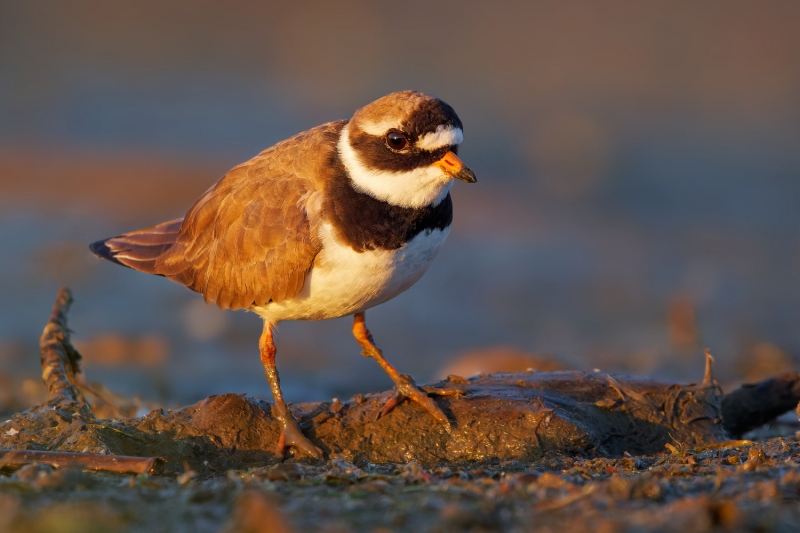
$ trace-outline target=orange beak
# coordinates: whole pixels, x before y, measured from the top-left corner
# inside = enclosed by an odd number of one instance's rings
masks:
[[[459,158],[452,151],[448,151],[443,158],[432,164],[440,168],[449,176],[463,181],[469,183],[475,183],[477,180],[474,172],[467,168]]]

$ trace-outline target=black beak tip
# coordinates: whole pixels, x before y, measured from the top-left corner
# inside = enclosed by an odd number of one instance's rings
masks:
[[[467,183],[476,183],[477,179],[474,172],[468,168],[464,167],[458,174],[457,178]]]

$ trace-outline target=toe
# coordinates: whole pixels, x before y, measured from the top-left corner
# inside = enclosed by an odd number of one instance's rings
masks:
[[[319,460],[323,459],[323,451],[304,436],[297,426],[289,424],[282,429],[278,444],[278,455],[282,457],[287,447],[291,447],[298,451],[315,459]]]
[[[386,403],[377,418],[385,416],[405,399],[411,400],[417,403],[429,412],[437,421],[450,427],[450,421],[433,399],[415,385],[412,380],[405,375],[401,376],[408,379],[398,383],[398,393]]]
[[[323,451],[304,437],[300,439],[295,439],[291,442],[286,441],[286,445],[291,447],[300,452],[312,458],[319,460],[323,459]]]
[[[418,403],[423,407],[439,422],[449,426],[449,421],[447,417],[435,402],[433,399],[420,391],[419,394],[417,394],[408,398]]]
[[[313,458],[319,460],[323,460],[323,452],[320,448],[316,446],[307,439],[303,438],[301,442],[294,443],[293,445],[296,449]]]
[[[378,414],[377,418],[375,419],[379,419],[386,415],[390,412],[406,398],[402,394],[397,394],[385,403],[382,409]]]

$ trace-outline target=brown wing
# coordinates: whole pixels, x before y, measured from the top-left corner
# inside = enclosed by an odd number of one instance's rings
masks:
[[[341,123],[332,123],[308,131],[266,150],[250,161],[233,169],[199,199],[183,219],[180,230],[169,238],[163,236],[181,221],[174,221],[102,242],[114,254],[98,254],[135,269],[165,276],[203,295],[207,302],[213,302],[223,309],[248,308],[293,297],[300,291],[321,245],[315,238],[315,216],[309,214],[306,202],[320,190],[328,155],[333,151]]]

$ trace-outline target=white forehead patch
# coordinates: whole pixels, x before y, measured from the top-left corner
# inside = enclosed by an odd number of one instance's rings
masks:
[[[456,127],[439,125],[434,132],[426,134],[418,139],[415,145],[418,148],[431,151],[447,146],[459,145],[463,140],[463,133],[461,129]]]

